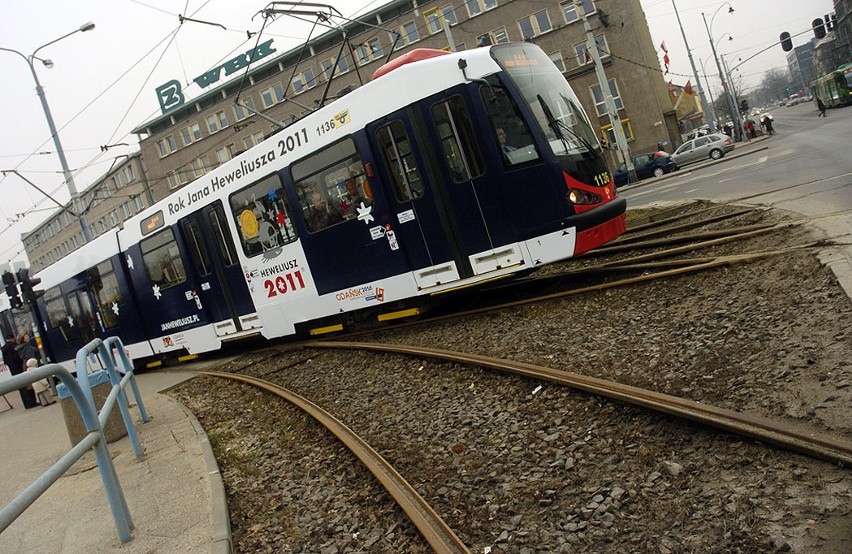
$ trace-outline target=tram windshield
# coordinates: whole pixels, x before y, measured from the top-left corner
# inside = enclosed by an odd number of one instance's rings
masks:
[[[555,156],[588,157],[597,146],[597,139],[579,101],[562,74],[542,50],[531,45],[514,43],[492,47],[492,55],[505,72],[521,94],[533,113],[538,124],[548,141]]]

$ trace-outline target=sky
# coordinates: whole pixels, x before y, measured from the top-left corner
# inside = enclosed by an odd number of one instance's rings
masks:
[[[79,192],[106,172],[117,156],[138,151],[138,138],[129,131],[160,113],[155,88],[173,79],[186,83],[218,64],[254,47],[256,37],[249,39],[246,33],[259,31],[264,22],[259,13],[269,2],[259,0],[40,0],[37,9],[26,1],[0,0],[0,47],[15,50],[26,56],[39,49],[36,57],[53,61],[52,69],[33,61]],[[12,52],[0,51],[0,105],[7,106],[0,130],[0,170],[8,172],[0,178],[0,264],[26,261],[20,236],[37,228],[57,207],[23,179],[28,180],[63,204],[71,198],[26,59]],[[811,39],[810,21],[832,11],[832,0],[674,0],[699,73],[703,59],[712,92],[720,88],[702,13],[711,21],[714,40],[732,66],[778,41],[780,32],[806,33],[793,39],[797,46]],[[656,48],[664,41],[669,55],[669,78],[676,84],[695,83],[672,0],[641,0]],[[309,35],[311,24],[285,15],[266,25],[264,39],[272,38],[279,53],[300,45]],[[737,72],[747,88],[758,84],[766,70],[786,67],[785,54],[778,45],[742,64]],[[355,18],[382,5],[387,0],[325,0],[347,18]],[[49,46],[40,47],[79,28],[89,21],[97,26],[89,32],[76,32]],[[513,0],[534,5],[557,5],[559,0]],[[199,93],[200,88],[183,86],[189,100]],[[607,3],[622,0],[599,0],[596,5],[605,10]],[[462,10],[463,0],[446,0]],[[178,15],[208,23],[180,20]],[[728,14],[728,4],[736,11]]]

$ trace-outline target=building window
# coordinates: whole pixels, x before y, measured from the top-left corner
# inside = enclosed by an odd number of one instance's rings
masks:
[[[497,44],[510,42],[507,32],[505,27],[500,27],[485,34],[477,37],[477,44]]]
[[[300,94],[306,90],[314,87],[317,83],[312,69],[308,68],[303,71],[295,75],[292,80],[292,86],[295,94]]]
[[[281,83],[276,83],[271,87],[261,92],[261,96],[262,102],[265,108],[268,108],[278,103],[282,102],[285,98],[285,92]]]
[[[235,116],[237,121],[240,121],[254,114],[256,110],[255,109],[254,104],[252,98],[247,96],[248,97],[242,98],[240,103],[234,105],[234,110]]]
[[[247,150],[264,140],[264,136],[262,131],[260,131],[248,136],[243,139],[245,150]]]
[[[593,61],[590,53],[589,53],[586,41],[574,45],[578,67],[591,63]],[[595,37],[595,40],[599,54],[602,59],[610,55],[607,42],[604,35],[599,35]]]
[[[202,137],[199,123],[193,123],[193,124],[180,130],[180,133],[185,147],[194,142],[201,139]]]
[[[599,85],[596,84],[589,88],[596,106],[597,116],[603,116],[607,114],[604,96]],[[615,79],[613,78],[608,81],[611,94],[614,100],[616,108],[619,110],[624,109],[623,103],[620,97]]]
[[[133,166],[131,165],[126,165],[123,171],[124,177],[124,182],[129,183],[133,181],[135,177],[134,174]]]
[[[217,159],[220,164],[224,163],[228,161],[233,158],[236,152],[235,144],[230,144],[226,146],[217,150],[216,153]]]
[[[628,142],[633,142],[635,138],[632,131],[632,128],[629,117],[621,120],[621,122],[625,137]],[[605,136],[609,144],[616,144],[615,135],[611,124],[601,127],[602,134]]]
[[[456,16],[452,5],[447,5],[440,8],[436,8],[426,11],[423,15],[429,35],[433,35],[443,31],[443,24],[445,20],[450,26],[457,24]]]
[[[550,54],[549,53],[549,57],[561,72],[565,72],[566,68],[562,56],[561,51],[557,51]]]
[[[418,41],[419,39],[419,33],[417,27],[413,21],[410,21],[396,28],[394,33],[391,34],[391,40],[392,44],[395,44],[394,50],[399,49]]]
[[[521,35],[524,40],[529,39],[550,31],[552,27],[547,10],[542,10],[518,21],[518,25],[520,29]]]
[[[142,196],[136,196],[133,200],[135,209],[137,213],[143,210],[144,208],[144,203],[141,197]]]
[[[117,174],[112,177],[111,181],[112,181],[113,188],[117,191],[122,187],[122,180],[120,174]],[[103,187],[103,197],[110,197],[110,188],[106,183]]]
[[[566,23],[571,23],[580,19],[580,15],[577,11],[573,0],[569,0],[561,3],[562,8]],[[587,16],[596,10],[595,5],[593,0],[580,0],[580,5],[581,3],[583,11]]]
[[[180,184],[177,175],[175,171],[167,173],[166,177],[169,189],[173,189],[177,188]]]
[[[188,184],[189,180],[189,170],[184,167],[177,170],[178,181],[180,185]]]
[[[157,142],[158,149],[160,158],[164,158],[170,154],[176,152],[177,149],[175,140],[173,135],[170,135]]]
[[[209,158],[206,154],[190,163],[193,170],[193,174],[195,178],[203,176],[210,168],[210,163]]]
[[[358,64],[360,65],[364,65],[383,56],[383,52],[379,38],[375,37],[354,48],[354,54]]]
[[[497,0],[466,0],[465,3],[469,16],[470,17],[474,17],[486,11],[493,9],[497,7]]]
[[[332,68],[336,58],[329,58],[321,62],[321,70],[327,81],[330,80],[337,75],[343,74],[349,71],[348,63],[345,56],[341,56],[336,69],[332,74]]]
[[[117,212],[114,210],[109,213],[110,226],[113,227],[118,225],[120,221]]]
[[[122,219],[125,220],[129,219],[133,215],[130,207],[130,203],[128,202],[123,203],[120,207],[122,214]]]
[[[218,131],[227,127],[228,123],[227,117],[224,111],[220,111],[216,113],[209,115],[206,119],[207,124],[210,135]]]

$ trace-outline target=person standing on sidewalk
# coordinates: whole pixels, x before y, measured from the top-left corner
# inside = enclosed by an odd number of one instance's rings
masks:
[[[0,349],[4,361],[12,375],[17,375],[23,373],[26,369],[22,360],[17,350],[16,340],[14,335],[7,335],[5,344]],[[32,388],[26,387],[22,387],[19,391],[24,408],[27,409],[39,406]]]
[[[818,110],[819,110],[818,117],[826,117],[826,107],[820,98],[817,97],[816,99]]]

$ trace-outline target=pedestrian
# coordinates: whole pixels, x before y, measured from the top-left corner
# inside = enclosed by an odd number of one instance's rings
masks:
[[[16,349],[17,345],[15,336],[10,334],[6,336],[4,345],[0,349],[4,362],[9,369],[12,375],[18,375],[25,371],[24,363]],[[25,409],[36,407],[38,404],[35,397],[35,392],[28,386],[19,389],[20,396]]]
[[[46,406],[55,402],[48,380],[45,378],[33,383],[33,390],[37,400],[41,406]],[[38,361],[34,358],[29,358],[26,362],[27,371],[33,371],[39,367]]]
[[[819,110],[818,117],[823,116],[821,117],[826,117],[826,107],[822,101],[818,96],[816,99],[818,110]]]
[[[774,134],[773,121],[771,115],[766,114],[762,117],[761,122],[766,132],[769,136]]]

